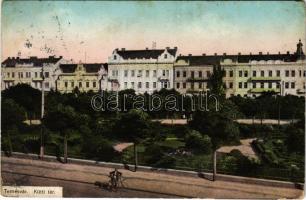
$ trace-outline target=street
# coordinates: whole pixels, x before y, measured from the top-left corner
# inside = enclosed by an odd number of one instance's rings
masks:
[[[146,172],[140,171],[135,173],[127,170],[120,170],[123,175],[123,188],[119,188],[117,192],[111,192],[97,185],[102,185],[108,182],[108,173],[114,169],[103,167],[72,164],[66,164],[34,160],[3,157],[1,166],[3,185],[18,185],[23,186],[27,185],[40,186],[63,186],[63,193],[65,197],[138,197],[173,198],[188,197],[211,198],[298,198],[303,194],[303,190],[288,188],[267,186],[244,183],[235,182],[217,181],[213,182],[207,179],[172,175],[156,172]]]

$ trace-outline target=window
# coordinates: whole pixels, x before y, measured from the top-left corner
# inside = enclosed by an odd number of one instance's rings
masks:
[[[202,82],[198,83],[198,86],[201,90],[202,86],[202,83],[200,83]]]
[[[202,78],[202,71],[200,71],[198,73],[200,78],[201,76]]]
[[[166,76],[166,70],[162,70],[162,76]]]
[[[299,77],[303,76],[302,75],[302,71],[300,69],[299,71]]]
[[[167,54],[164,54],[164,58],[167,59]]]
[[[157,77],[157,71],[155,70],[153,70],[153,77]]]
[[[118,76],[118,71],[116,70],[112,70],[112,76],[114,77]]]
[[[276,84],[276,88],[280,88],[280,83],[278,81]]]
[[[289,82],[286,82],[285,84],[285,88],[288,89],[289,87]]]
[[[272,70],[269,70],[269,77],[272,77]]]
[[[247,82],[244,82],[244,88],[247,88]]]
[[[35,78],[37,78],[37,72],[35,72]]]
[[[133,82],[131,82],[131,88],[134,89],[135,87],[135,83]]]
[[[210,77],[211,74],[210,71],[207,71],[207,77]]]
[[[272,88],[272,83],[270,81],[268,84],[268,88]]]
[[[276,76],[279,77],[280,77],[280,70],[277,70],[276,72]]]
[[[71,82],[71,87],[74,88],[74,82]]]
[[[93,88],[96,88],[96,82],[94,80],[93,84]]]
[[[124,82],[124,88],[127,89],[127,82]]]
[[[15,76],[15,73],[13,71],[12,73],[12,78],[16,77]]]
[[[289,70],[286,70],[285,72],[285,76],[288,77],[289,77]]]
[[[252,84],[253,89],[254,88],[256,88],[256,83],[254,81]]]
[[[149,77],[149,70],[146,70],[146,77]]]
[[[186,86],[186,83],[183,83],[183,87],[185,90]]]
[[[186,77],[187,75],[186,71],[183,71],[183,77]]]
[[[142,83],[140,82],[138,82],[138,88],[142,88]]]
[[[244,73],[244,77],[248,77],[248,71],[245,71]]]
[[[49,87],[49,82],[45,82],[45,88],[48,89]]]
[[[291,76],[294,77],[295,77],[295,70],[292,70],[291,72]]]
[[[232,77],[233,77],[233,71],[230,71],[229,76]]]
[[[82,88],[82,82],[79,82],[79,88]]]
[[[191,86],[192,91],[194,88],[194,83],[192,81]]]
[[[153,88],[156,88],[157,86],[156,82],[153,82]]]
[[[138,70],[138,74],[137,77],[142,77],[142,70]]]
[[[44,73],[40,72],[40,77],[43,78],[43,74]]]
[[[244,72],[240,71],[239,72],[239,77],[242,77],[242,73]]]
[[[264,71],[261,71],[261,77],[262,77],[266,76],[264,75]]]
[[[131,77],[134,77],[135,75],[135,70],[131,70]]]
[[[45,72],[45,78],[49,78],[49,72]]]
[[[180,83],[176,83],[176,88],[180,88]]]
[[[89,82],[86,82],[86,86],[88,89],[89,85]]]
[[[176,77],[180,77],[180,71],[176,71]]]
[[[306,71],[304,71],[303,76],[306,77]]]
[[[8,79],[10,77],[10,73],[8,71],[7,75]]]
[[[256,77],[256,71],[253,71],[253,77]]]
[[[149,88],[149,82],[146,82],[146,88]]]
[[[229,84],[229,88],[232,89],[233,87],[233,82],[230,82]]]
[[[191,71],[191,78],[194,78],[194,71]]]
[[[68,86],[68,82],[64,82],[65,88],[69,87]]]
[[[128,77],[128,70],[124,70],[124,77]]]
[[[260,88],[264,88],[264,83],[262,81],[260,84]]]
[[[35,82],[35,88],[37,88],[37,82]],[[59,84],[59,83],[58,82],[58,84]]]
[[[242,88],[242,82],[239,82],[239,88]]]
[[[291,82],[291,88],[294,89],[295,87],[295,83],[293,82]]]
[[[118,59],[117,58],[116,54],[115,56],[114,54],[114,60]]]

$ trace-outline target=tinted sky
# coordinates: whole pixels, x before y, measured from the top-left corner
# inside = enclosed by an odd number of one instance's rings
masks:
[[[209,54],[226,52],[227,54],[246,53],[256,53],[260,51],[273,53],[291,51],[295,51],[298,38],[305,39],[305,9],[302,2],[170,2],[116,2],[94,1],[4,1],[2,5],[2,58],[17,56],[19,50],[22,57],[35,56],[61,55],[76,62],[80,60],[84,61],[86,53],[87,62],[105,62],[115,48],[138,49],[151,48],[154,40],[158,48],[172,47],[177,46],[181,54]]]

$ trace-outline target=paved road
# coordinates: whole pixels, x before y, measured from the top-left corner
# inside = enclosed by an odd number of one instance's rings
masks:
[[[97,197],[176,197],[174,198],[185,197],[216,198],[251,198],[255,199],[264,198],[297,198],[304,194],[302,190],[278,187],[266,186],[244,183],[221,181],[217,181],[213,182],[202,178],[179,176],[171,175],[163,173],[151,172],[133,172],[126,170],[120,170],[123,174],[125,188],[116,193],[105,190],[95,186],[95,182],[107,183],[109,172],[114,169],[104,167],[72,164],[64,164],[52,162],[2,157],[1,167],[4,184],[31,185],[38,185],[42,186],[47,184],[51,186],[59,185],[64,187],[64,196]]]
[[[22,174],[7,172],[2,172],[2,178],[4,185],[9,186],[15,185],[28,186],[58,186],[63,187],[63,197],[97,197],[124,198],[122,197],[131,198],[135,198],[139,197],[146,198],[180,198],[179,196],[163,194],[145,191],[124,188],[120,188],[115,192],[110,191],[105,188],[97,186],[98,185],[88,183],[71,181],[67,181],[59,179],[48,178],[36,176],[30,176],[26,174]]]

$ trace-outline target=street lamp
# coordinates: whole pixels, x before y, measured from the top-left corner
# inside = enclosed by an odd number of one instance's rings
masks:
[[[41,139],[40,144],[41,142],[40,147],[40,159],[43,159],[44,153],[44,129],[42,121],[43,121],[44,113],[44,102],[45,104],[44,99],[44,64],[42,67],[41,78],[42,76],[41,87]]]

